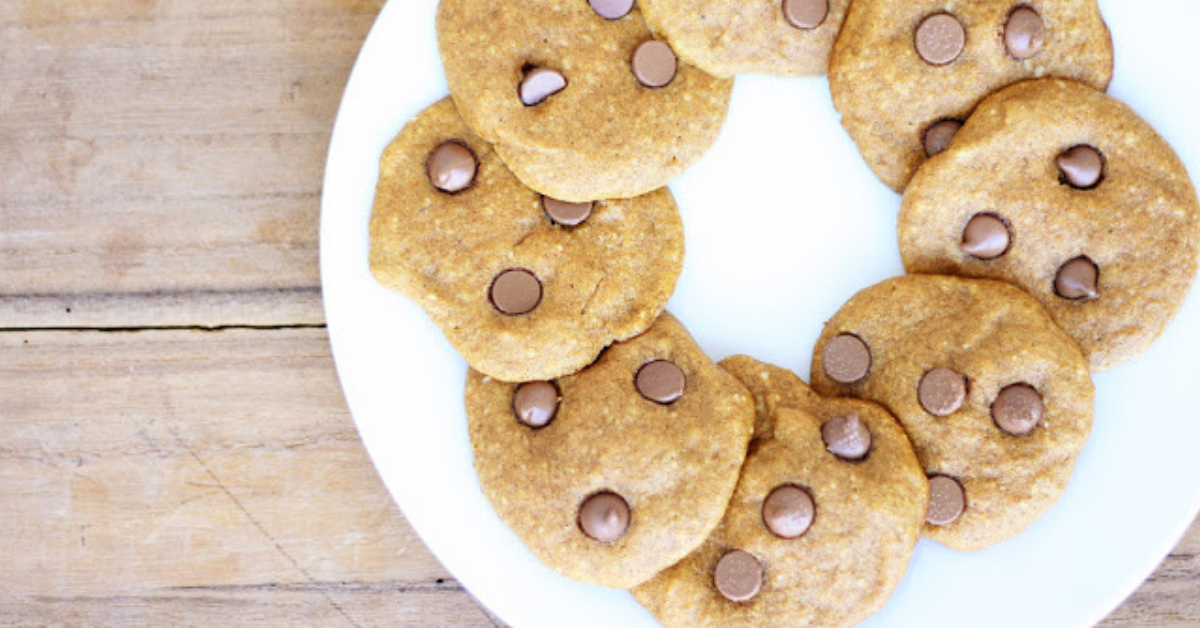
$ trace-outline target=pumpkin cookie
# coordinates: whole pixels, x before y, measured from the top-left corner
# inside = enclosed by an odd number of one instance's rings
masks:
[[[466,407],[476,467],[482,488],[500,517],[544,564],[569,578],[607,586],[629,588],[646,580],[694,550],[719,523],[738,478],[754,424],[754,406],[748,392],[735,378],[711,363],[675,318],[665,313],[651,329],[637,338],[611,346],[593,365],[577,374],[551,381],[505,384],[471,370],[467,380]]]
[[[639,5],[651,29],[666,39],[682,58],[705,71],[717,76],[731,77],[739,73],[759,73],[787,76],[808,76],[823,75],[827,72],[829,57],[850,0],[726,0],[715,2],[700,0],[640,0]]]
[[[502,163],[493,149],[463,123],[450,99],[443,99],[413,119],[384,152],[370,227],[372,271],[381,284],[404,293],[421,305],[472,367],[506,382],[547,379],[573,372],[591,363],[607,344],[645,331],[664,308],[683,264],[683,227],[671,195],[665,188],[637,198],[574,204],[543,196],[521,184]]]
[[[900,192],[927,156],[944,149],[956,130],[983,98],[997,89],[1027,79],[1054,76],[1080,81],[1104,90],[1111,79],[1113,63],[1111,37],[1094,0],[983,0],[955,3],[944,0],[854,0],[832,55],[829,75],[834,104],[843,117],[843,123],[873,171],[888,186]]]
[[[952,149],[935,158],[920,170],[905,194],[899,220],[900,248],[907,270],[1002,279],[1018,285],[1037,298],[1088,355],[1093,369],[1106,369],[1138,355],[1159,336],[1178,311],[1196,275],[1200,246],[1200,203],[1185,168],[1170,146],[1128,106],[1081,84],[1049,79],[1018,84],[985,100],[960,133]]]
[[[971,550],[987,548],[1021,532],[1051,506],[1063,492],[1091,428],[1094,391],[1085,357],[1071,338],[1059,328],[1036,300],[1014,286],[996,281],[927,275],[905,275],[868,288],[855,295],[827,324],[814,350],[811,386],[822,395],[849,395],[877,401],[893,412],[907,433],[930,480],[931,497],[925,535],[954,549]]]
[[[925,475],[903,430],[886,410],[873,403],[848,399],[821,399],[792,373],[740,355],[720,363],[754,392],[761,425],[770,425],[769,434],[761,434],[747,459],[725,518],[710,538],[689,557],[632,591],[635,597],[667,627],[722,626],[850,626],[879,611],[903,576],[925,519],[928,490]]]
[[[607,0],[533,0],[525,2],[486,3],[475,0],[441,0],[437,17],[438,39],[450,92],[468,124],[496,147],[518,178],[539,192],[570,202],[636,196],[662,187],[696,161],[716,139],[727,110],[733,81],[713,77],[679,60],[668,44],[655,40],[633,3]]]

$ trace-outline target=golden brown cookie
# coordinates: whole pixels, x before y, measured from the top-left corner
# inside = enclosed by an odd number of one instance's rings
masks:
[[[982,549],[1019,534],[1061,496],[1092,426],[1094,390],[1085,356],[1038,302],[1020,289],[1002,282],[930,275],[905,275],[860,291],[828,322],[814,350],[811,386],[823,395],[850,395],[877,401],[893,412],[907,433],[930,480],[931,500],[924,535],[958,550]]]
[[[901,254],[909,271],[1004,279],[1034,295],[1083,349],[1095,370],[1106,369],[1135,356],[1148,347],[1174,317],[1196,275],[1200,246],[1200,203],[1185,168],[1170,146],[1128,106],[1081,84],[1048,79],[1017,84],[986,99],[959,134],[953,148],[931,160],[914,178],[904,196],[899,222]]]
[[[829,76],[834,104],[843,117],[843,123],[874,173],[891,188],[900,192],[928,155],[945,148],[957,127],[984,97],[996,90],[1021,80],[1050,76],[1070,78],[1104,90],[1111,79],[1113,60],[1111,37],[1094,0],[977,0],[961,4],[939,0],[854,0],[832,55]]]
[[[606,345],[645,331],[665,306],[683,264],[683,228],[671,194],[665,188],[637,198],[573,205],[546,198],[521,184],[502,163],[490,145],[469,130],[448,98],[433,105],[407,124],[383,155],[370,229],[372,273],[384,285],[404,293],[421,305],[473,368],[509,382],[552,378],[573,372],[591,363]]]
[[[694,550],[721,520],[741,468],[753,427],[754,407],[749,394],[737,380],[711,363],[676,319],[666,312],[647,333],[609,348],[593,365],[576,374],[550,382],[502,383],[471,370],[467,380],[466,407],[476,467],[482,488],[500,517],[544,564],[569,578],[623,589],[639,584]]]
[[[602,0],[532,0],[525,2],[489,3],[472,0],[441,0],[437,15],[438,41],[450,91],[468,125],[494,144],[518,178],[538,191],[570,202],[638,196],[663,186],[697,160],[716,139],[727,110],[733,81],[718,79],[680,61],[666,44],[654,39],[637,9]]]
[[[787,76],[808,76],[823,75],[827,72],[829,57],[850,0],[726,0],[718,2],[699,0],[639,0],[639,5],[651,30],[668,41],[684,60],[715,76],[731,77],[739,73],[758,73]]]
[[[749,453],[725,518],[710,538],[694,554],[632,591],[635,597],[667,627],[731,626],[850,626],[880,609],[903,576],[925,518],[928,488],[924,473],[903,430],[886,410],[873,403],[848,399],[821,399],[791,372],[740,355],[720,363],[753,391],[758,406],[759,424],[772,426]]]

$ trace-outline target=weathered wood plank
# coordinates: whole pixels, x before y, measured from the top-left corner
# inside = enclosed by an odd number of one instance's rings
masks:
[[[341,93],[358,49],[381,4],[370,0],[266,0],[251,3],[184,0],[16,0],[0,4],[0,70],[5,78],[0,109],[0,295],[98,294],[312,289],[317,287],[317,218],[325,152]]]
[[[233,136],[224,139],[166,137],[96,140],[67,174],[53,173],[64,149],[39,139],[9,141],[0,155],[0,166],[11,176],[41,183],[22,187],[19,193],[0,189],[4,236],[0,238],[0,291],[9,294],[243,290],[253,288],[317,287],[317,225],[325,136],[314,134],[275,137]]]
[[[1177,547],[1176,551],[1187,554],[1200,555],[1200,518],[1191,527],[1188,532]]]
[[[366,586],[323,585],[319,587],[284,587],[227,589],[171,590],[152,595],[97,598],[43,599],[19,602],[0,608],[0,625],[62,625],[77,626],[100,625],[141,626],[278,626],[282,625],[327,626],[498,626],[477,605],[470,595],[451,582],[423,587],[390,584]]]
[[[320,288],[294,288],[208,292],[173,292],[108,294],[0,295],[0,329],[96,329],[170,327],[270,326],[323,325],[325,321]]]
[[[270,331],[0,334],[0,471],[0,546],[6,547],[5,578],[0,579],[0,594],[7,596],[112,596],[170,587],[331,582],[426,582],[449,577],[407,526],[376,476],[342,401],[323,329]]]
[[[489,625],[488,618],[425,549],[388,497],[362,447],[342,400],[323,329],[271,331],[94,333],[0,332],[0,337],[0,479],[0,546],[6,547],[5,576],[0,582],[0,624],[214,624],[236,617],[239,624],[410,625]]]

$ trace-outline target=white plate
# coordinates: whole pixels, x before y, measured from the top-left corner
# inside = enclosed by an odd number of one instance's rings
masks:
[[[568,581],[542,566],[496,516],[479,489],[472,463],[462,399],[466,365],[414,303],[375,284],[368,270],[368,221],[381,151],[407,120],[447,93],[434,37],[435,0],[393,0],[386,5],[362,50],[339,113],[328,160],[321,218],[321,263],[328,325],[341,382],[362,438],[388,488],[417,532],[450,571],[499,617],[517,626],[653,626],[653,620],[627,593]],[[671,186],[684,216],[688,253],[672,309],[715,360],[740,352],[793,369],[807,379],[811,350],[823,324],[855,291],[902,272],[894,233],[899,198],[876,181],[837,121],[824,79],[790,80],[740,76],[726,127],[712,152]],[[1192,405],[1200,344],[1200,307],[1194,289],[1181,314],[1151,350],[1133,362],[1097,376],[1096,425],[1066,494],[1051,511],[1021,536],[981,553],[957,553],[922,539],[905,580],[886,608],[866,623],[893,626],[981,626],[1089,625],[1101,619],[1134,590],[1176,543],[1200,508],[1200,418]],[[1118,65],[1111,93],[1131,104],[1173,144],[1195,177],[1200,174],[1200,77],[1194,68],[1200,60],[1200,4],[1194,0],[1160,0],[1148,9],[1145,3],[1113,0],[1100,2],[1115,39]]]

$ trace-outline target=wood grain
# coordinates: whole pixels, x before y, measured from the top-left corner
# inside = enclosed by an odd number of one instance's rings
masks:
[[[0,102],[1,172],[0,295],[55,295],[187,292],[208,293],[317,288],[317,219],[325,153],[340,95],[359,47],[378,10],[378,2],[344,0],[262,0],[255,2],[180,0],[11,0],[0,3],[5,87]]]
[[[135,617],[155,624],[159,618],[195,610],[196,621],[225,609],[248,607],[272,622],[311,607],[339,608],[369,624],[385,607],[419,624],[424,613],[447,614],[470,624],[489,621],[413,535],[379,481],[359,441],[340,394],[323,329],[271,330],[26,333],[0,333],[0,420],[4,437],[0,446],[0,546],[8,548],[0,591],[8,617],[67,621]],[[278,597],[280,615],[270,615]]]
[[[0,588],[0,624],[484,626],[496,624],[424,548],[387,495],[362,448],[339,390],[324,330],[317,262],[317,223],[323,164],[333,119],[353,60],[382,3],[370,0],[6,0],[0,3],[0,355],[0,546],[6,549]],[[1106,623],[1115,626],[1200,626],[1200,523],[1153,575]]]
[[[1183,539],[1143,585],[1109,616],[1103,626],[1166,626],[1182,628],[1200,626],[1200,519],[1197,519]]]
[[[272,626],[291,625],[314,626],[496,626],[501,625],[480,612],[472,598],[457,586],[448,584],[425,587],[391,584],[371,586],[324,585],[319,587],[256,587],[173,591],[156,595],[58,599],[44,598],[31,602],[19,602],[0,609],[0,624],[17,625],[229,626]]]

